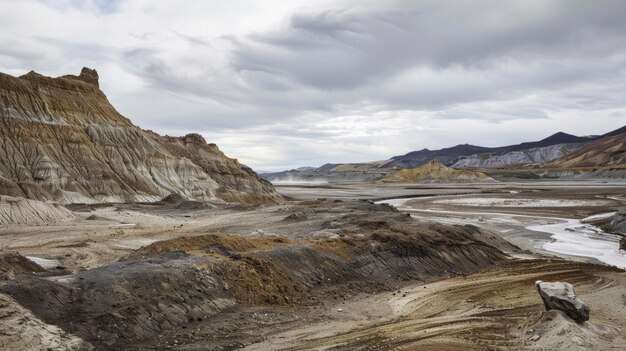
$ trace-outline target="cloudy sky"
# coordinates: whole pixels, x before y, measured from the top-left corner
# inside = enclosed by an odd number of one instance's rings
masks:
[[[199,132],[227,153],[256,169],[275,170],[334,162],[354,162],[378,160],[424,148],[434,149],[463,143],[496,146],[541,139],[559,130],[577,135],[598,134],[626,125],[626,1],[595,0],[449,1],[256,0],[202,1],[108,0],[0,0],[0,71],[18,76],[32,70],[53,76],[79,72],[83,65],[98,69],[101,87],[118,110],[143,128],[171,135]]]

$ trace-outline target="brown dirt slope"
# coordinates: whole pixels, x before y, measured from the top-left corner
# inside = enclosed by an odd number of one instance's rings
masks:
[[[626,133],[604,137],[589,143],[576,152],[551,162],[547,167],[560,167],[564,168],[577,167],[601,167],[621,165],[626,164]]]
[[[0,72],[0,194],[40,200],[54,200],[65,203],[156,201],[171,193],[180,193],[187,197],[199,200],[218,200],[255,203],[280,201],[281,197],[275,191],[272,185],[261,179],[250,169],[240,164],[237,160],[226,157],[215,144],[208,144],[200,135],[192,134],[181,137],[162,136],[139,128],[115,110],[98,86],[97,72],[85,68],[79,76],[48,77],[32,72],[18,78]]]

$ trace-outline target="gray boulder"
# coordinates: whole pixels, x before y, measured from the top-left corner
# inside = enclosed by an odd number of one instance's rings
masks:
[[[574,292],[574,288],[571,284],[563,282],[545,282],[538,280],[535,284],[539,294],[543,301],[546,310],[561,310],[579,324],[589,319],[589,307],[577,298]]]

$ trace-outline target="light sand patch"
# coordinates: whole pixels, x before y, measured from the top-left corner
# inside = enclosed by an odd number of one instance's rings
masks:
[[[451,199],[445,199],[433,201],[432,203],[461,206],[484,207],[568,207],[591,206],[604,206],[608,204],[608,201],[598,200],[574,200],[552,199],[526,199],[504,198],[494,198],[470,197],[469,198]]]

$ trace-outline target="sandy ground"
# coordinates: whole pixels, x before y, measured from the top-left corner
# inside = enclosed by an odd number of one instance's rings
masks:
[[[542,247],[553,240],[549,233],[528,230],[529,226],[556,223],[552,218],[581,219],[588,216],[614,211],[626,204],[626,184],[598,182],[522,182],[518,183],[401,185],[361,184],[322,184],[307,186],[282,186],[277,189],[293,200],[281,205],[253,206],[219,205],[209,209],[183,210],[163,206],[136,205],[79,206],[72,209],[77,219],[52,225],[3,225],[0,229],[0,252],[18,252],[48,265],[77,272],[94,268],[123,259],[137,249],[157,241],[187,235],[201,235],[210,232],[230,233],[254,237],[270,237],[277,235],[295,238],[330,237],[338,233],[333,228],[333,213],[312,209],[306,221],[286,222],[282,220],[299,208],[297,201],[317,198],[378,200],[401,197],[410,198],[404,202],[412,216],[419,221],[459,224],[472,224],[488,229],[522,249],[511,256],[524,259],[476,274],[428,283],[408,282],[392,292],[358,293],[339,302],[329,301],[321,306],[296,310],[274,309],[264,311],[273,322],[263,326],[261,339],[258,335],[246,336],[250,330],[232,331],[241,338],[231,349],[244,345],[247,350],[308,349],[384,350],[517,349],[618,350],[626,341],[620,329],[626,324],[626,279],[625,272],[594,264],[600,262],[592,258],[551,252]],[[563,316],[544,314],[533,284],[536,279],[569,281],[574,284],[582,300],[590,304],[592,317],[586,325],[574,325]],[[55,349],[69,349],[80,342],[54,328],[54,338],[62,338],[67,345]],[[541,257],[565,258],[569,261],[537,259]],[[11,322],[5,314],[0,321],[3,326]],[[47,330],[53,327],[33,318]],[[202,344],[197,344],[184,349],[201,349]],[[249,313],[238,317],[249,318]]]
[[[47,324],[36,317],[29,311],[21,306],[14,300],[10,297],[0,293],[0,349],[5,350],[66,350],[79,351],[89,350],[93,349],[79,338],[65,332],[56,326]]]
[[[511,263],[497,269],[471,275],[443,280],[423,285],[407,285],[393,292],[357,298],[321,313],[325,316],[324,321],[289,330],[271,336],[262,342],[248,346],[243,350],[363,350],[429,350],[540,349],[546,345],[559,350],[587,350],[591,347],[604,350],[619,350],[626,340],[620,326],[626,325],[626,306],[624,306],[626,274],[599,266],[542,260]],[[563,317],[558,326],[545,327],[544,323],[538,323],[544,314],[542,305],[534,288],[534,282],[539,279],[550,281],[566,280],[576,284],[579,297],[590,304],[593,315],[592,320],[580,326]],[[548,335],[555,328],[571,328],[558,335]],[[574,339],[578,336],[584,336],[582,340]]]

